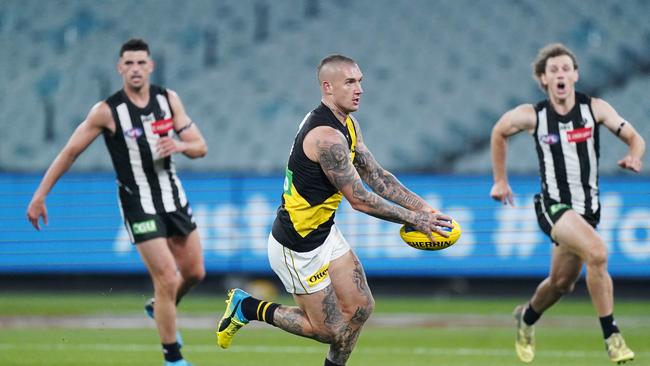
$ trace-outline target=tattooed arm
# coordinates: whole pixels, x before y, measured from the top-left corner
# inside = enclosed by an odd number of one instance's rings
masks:
[[[434,231],[446,235],[439,226],[451,227],[447,220],[451,220],[448,216],[426,211],[413,211],[394,205],[383,199],[379,195],[366,190],[359,174],[352,163],[350,157],[350,152],[345,137],[338,131],[330,127],[321,126],[315,128],[308,133],[303,142],[303,148],[307,156],[312,160],[319,163],[323,171],[330,181],[343,195],[354,209],[384,220],[400,223],[407,223],[413,226],[419,231],[426,233]]]
[[[355,158],[353,163],[364,182],[376,193],[382,197],[410,210],[419,211],[429,211],[438,212],[433,208],[426,201],[408,189],[391,173],[382,167],[376,160],[363,141],[362,135],[357,121],[353,119],[355,126],[357,137],[357,141]]]

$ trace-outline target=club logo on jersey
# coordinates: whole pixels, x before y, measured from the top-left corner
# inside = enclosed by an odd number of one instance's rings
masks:
[[[586,141],[591,138],[593,134],[592,132],[592,128],[591,127],[587,127],[585,128],[581,128],[570,131],[567,131],[567,136],[568,142],[574,143],[578,143]]]
[[[133,139],[136,139],[143,135],[143,131],[141,128],[135,127],[128,130],[124,131],[124,135]]]
[[[173,126],[173,121],[171,118],[169,119],[158,120],[152,123],[151,128],[153,133],[156,134],[161,135],[165,134],[171,130]]]
[[[328,277],[329,273],[328,272],[329,267],[329,263],[326,263],[324,266],[319,269],[313,274],[310,276],[306,278],[307,284],[311,287],[312,287],[324,280],[324,279]]]
[[[546,144],[551,145],[558,143],[560,140],[560,139],[559,135],[555,134],[546,134],[548,135],[543,135],[539,137],[539,141]]]

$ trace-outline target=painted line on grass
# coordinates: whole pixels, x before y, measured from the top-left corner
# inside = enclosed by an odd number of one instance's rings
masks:
[[[395,354],[433,356],[484,357],[501,357],[514,355],[514,349],[497,348],[493,349],[475,348],[451,348],[417,347],[413,348],[397,347],[370,347],[365,346],[355,349],[354,353],[378,355],[379,354]],[[52,345],[16,343],[0,343],[0,351],[7,351],[17,350],[47,352],[62,351],[131,352],[150,352],[159,351],[160,346],[139,344],[62,344]],[[304,354],[321,354],[327,350],[326,346],[319,347],[311,346],[241,346],[232,348],[226,351],[221,350],[216,346],[188,345],[184,347],[190,353],[210,353],[227,352],[231,353]],[[605,351],[580,351],[538,350],[536,353],[538,357],[567,358],[588,358],[601,359],[607,356]],[[650,352],[639,352],[635,355],[640,358],[650,358]]]

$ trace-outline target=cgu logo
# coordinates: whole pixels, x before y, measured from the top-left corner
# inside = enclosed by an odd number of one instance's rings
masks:
[[[306,277],[307,284],[311,287],[319,283],[328,277],[328,273],[329,263],[326,263],[326,264],[313,274],[307,278]]]

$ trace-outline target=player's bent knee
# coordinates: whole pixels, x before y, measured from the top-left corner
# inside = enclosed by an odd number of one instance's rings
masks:
[[[167,271],[154,276],[154,284],[156,292],[175,294],[180,284],[180,279],[177,273],[172,271]]]
[[[365,323],[373,312],[375,307],[375,303],[373,298],[370,298],[368,302],[364,306],[360,306],[355,313],[351,320],[354,324],[354,322],[361,323],[361,324]]]
[[[589,253],[587,260],[586,258],[586,263],[588,267],[607,267],[608,258],[606,250],[602,249],[603,250],[595,250]]]
[[[184,281],[193,285],[198,283],[202,281],[205,277],[206,276],[206,272],[204,268],[197,268],[199,269],[194,269],[189,273],[184,276]]]

